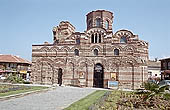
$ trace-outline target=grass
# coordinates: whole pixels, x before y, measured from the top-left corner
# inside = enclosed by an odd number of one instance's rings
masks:
[[[103,90],[99,90],[97,91],[96,91],[93,93],[78,101],[72,104],[68,107],[63,110],[88,110],[89,106],[91,106],[93,104],[107,92],[108,91]]]
[[[1,93],[0,91],[0,97],[2,97],[16,94],[28,92],[32,91],[41,90],[46,88],[48,87],[32,87],[34,86],[26,88],[25,88],[17,90],[12,90],[5,92]]]
[[[120,100],[121,94],[122,91],[114,90],[107,96],[107,98],[105,100],[99,103],[98,103],[95,105],[97,110],[116,110],[117,108],[117,104],[116,103]]]
[[[117,104],[116,104],[120,98],[121,92],[116,90],[114,90],[108,97],[104,103],[103,108],[107,109],[111,109],[112,108],[112,109],[116,109],[117,108]],[[111,107],[111,108],[110,108],[110,107]]]

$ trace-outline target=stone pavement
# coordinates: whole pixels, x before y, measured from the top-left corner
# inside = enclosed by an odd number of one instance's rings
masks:
[[[93,88],[87,88],[69,87],[56,87],[56,88],[52,90],[52,89],[46,92],[43,92],[34,94],[30,94],[23,97],[0,101],[0,110],[62,110],[62,109],[67,107],[74,102],[75,102],[86,96],[91,93],[97,90]]]

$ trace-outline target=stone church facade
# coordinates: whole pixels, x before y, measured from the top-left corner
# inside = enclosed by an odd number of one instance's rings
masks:
[[[53,44],[46,43],[39,45],[32,45],[32,73],[31,78],[34,83],[45,84],[59,84],[76,86],[85,87],[95,87],[108,88],[108,81],[118,81],[118,86],[121,90],[121,88],[133,89],[140,88],[143,82],[147,80],[148,74],[148,69],[147,65],[148,57],[148,43],[139,39],[137,35],[128,30],[119,30],[114,33],[112,29],[113,19],[114,17],[112,12],[104,10],[98,10],[88,13],[86,16],[87,29],[83,32],[76,32],[74,26],[67,21],[63,21],[59,23],[59,25],[53,28]]]

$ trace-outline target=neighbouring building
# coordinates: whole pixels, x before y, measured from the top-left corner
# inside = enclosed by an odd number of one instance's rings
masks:
[[[161,78],[161,62],[156,59],[154,60],[148,60],[148,79],[151,80],[158,80],[158,82]]]
[[[148,79],[148,68],[147,64],[148,58],[148,42],[140,40],[138,36],[128,30],[122,29],[114,32],[112,28],[114,16],[112,12],[104,10],[97,10],[95,11],[89,12],[86,16],[87,29],[83,32],[76,32],[75,28],[72,24],[67,21],[60,22],[58,26],[54,27],[52,31],[53,33],[53,43],[49,44],[48,42],[41,44],[32,45],[32,73],[31,78],[34,83],[45,84],[60,84],[78,86],[91,87],[95,87],[108,88],[108,81],[118,81],[118,88],[122,88],[133,89],[140,88],[143,82]]]
[[[167,58],[159,60],[161,61],[161,79],[164,80],[170,80],[170,58]]]
[[[21,77],[26,80],[29,80],[29,78],[31,71],[31,62],[28,61],[17,56],[11,55],[0,55],[0,75],[2,79],[6,78],[10,75],[17,75]]]

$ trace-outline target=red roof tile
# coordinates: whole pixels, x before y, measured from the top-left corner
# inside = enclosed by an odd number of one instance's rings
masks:
[[[23,63],[30,64],[32,63],[28,61],[19,57],[12,55],[0,55],[0,62],[8,62],[19,63]]]

